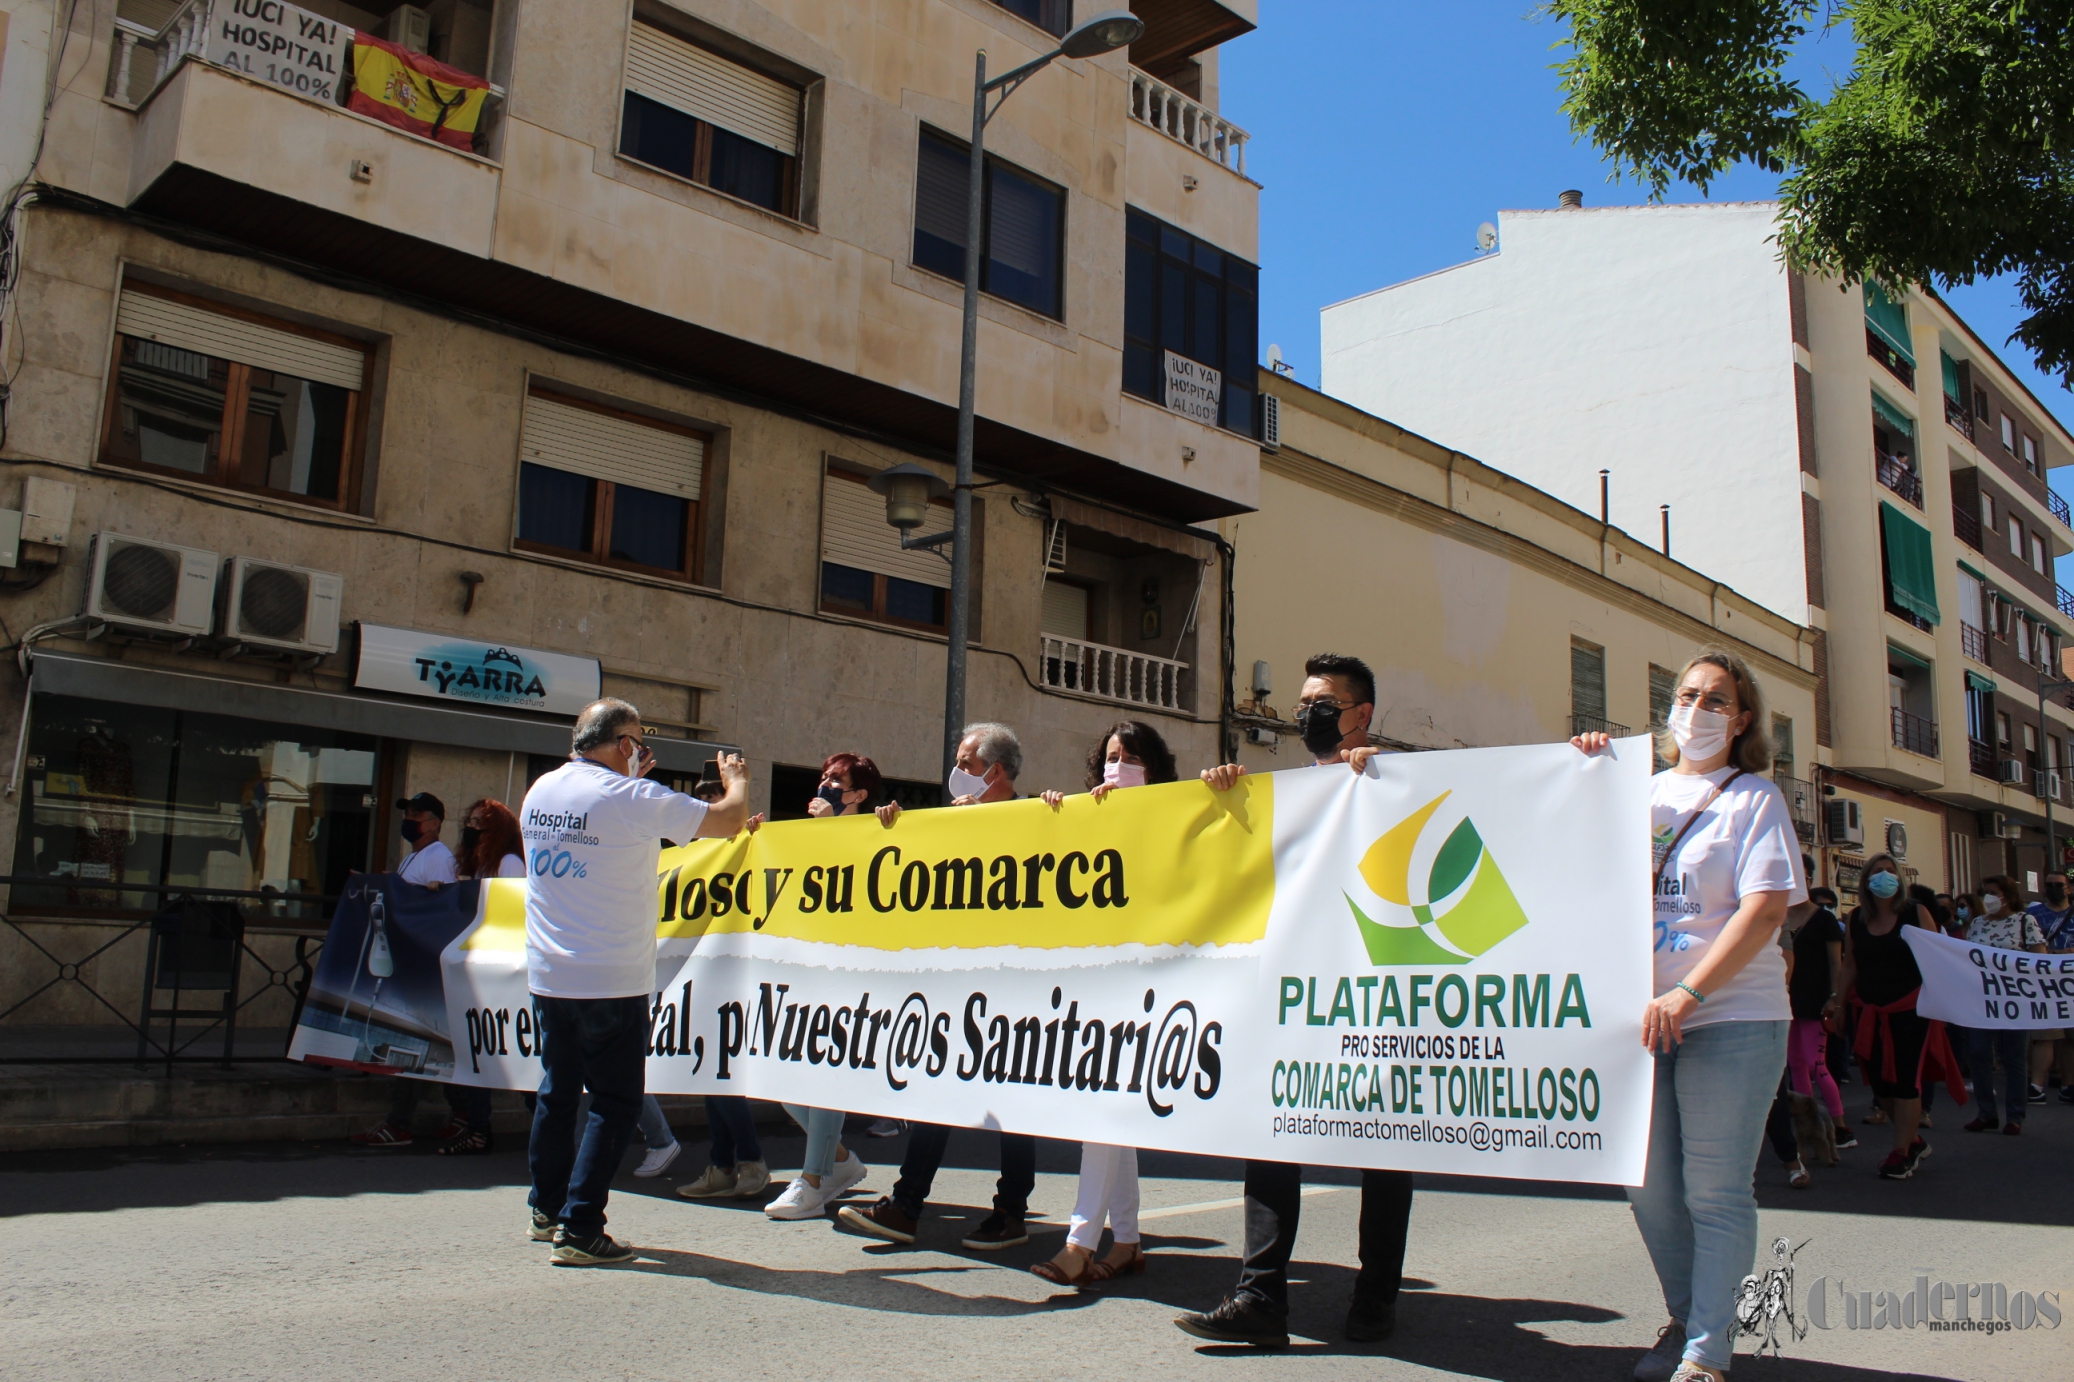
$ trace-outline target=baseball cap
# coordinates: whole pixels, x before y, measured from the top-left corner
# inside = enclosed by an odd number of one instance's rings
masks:
[[[395,808],[402,811],[424,811],[444,820],[444,807],[440,799],[428,792],[421,792],[409,797],[396,799]]]

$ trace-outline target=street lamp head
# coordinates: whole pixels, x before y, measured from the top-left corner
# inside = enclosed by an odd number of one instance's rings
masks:
[[[867,481],[868,488],[884,496],[886,501],[886,522],[904,533],[923,524],[931,500],[949,492],[950,486],[933,472],[910,462],[878,472]]]
[[[1127,9],[1114,9],[1098,13],[1077,25],[1061,39],[1059,52],[1065,57],[1077,59],[1092,57],[1126,47],[1143,33],[1144,22]]]

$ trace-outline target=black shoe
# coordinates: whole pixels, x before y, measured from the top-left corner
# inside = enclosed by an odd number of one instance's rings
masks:
[[[2067,1104],[2074,1105],[2074,1085],[2067,1085],[2062,1087],[2058,1097],[2060,1102]]]
[[[555,1266],[588,1266],[616,1264],[634,1260],[637,1255],[635,1251],[619,1243],[603,1232],[591,1238],[577,1238],[570,1235],[565,1226],[556,1232],[551,1260]]]
[[[995,1251],[1027,1243],[1029,1238],[1024,1218],[1018,1216],[1012,1218],[998,1211],[989,1214],[975,1231],[962,1240],[963,1246],[970,1250]]]
[[[1394,1299],[1386,1302],[1366,1302],[1356,1299],[1350,1306],[1343,1331],[1349,1341],[1359,1343],[1381,1342],[1391,1337],[1396,1326],[1396,1303]]]
[[[918,1227],[918,1220],[909,1216],[897,1206],[890,1196],[883,1196],[874,1204],[861,1209],[853,1205],[845,1205],[838,1212],[838,1220],[853,1229],[884,1240],[904,1245],[913,1245]]]
[[[1272,1313],[1249,1297],[1234,1294],[1207,1312],[1178,1316],[1173,1323],[1184,1332],[1215,1343],[1244,1344],[1262,1348],[1281,1348],[1289,1345],[1285,1314]]]

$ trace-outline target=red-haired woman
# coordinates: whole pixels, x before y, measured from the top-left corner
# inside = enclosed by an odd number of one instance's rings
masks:
[[[456,856],[457,874],[460,879],[525,878],[527,874],[519,823],[513,811],[501,801],[485,798],[473,803],[464,814],[460,850]]]

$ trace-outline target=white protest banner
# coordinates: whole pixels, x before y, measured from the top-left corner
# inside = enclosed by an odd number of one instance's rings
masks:
[[[1649,741],[1637,736],[1590,760],[1563,745],[1384,756],[1360,776],[1335,766],[1244,777],[1229,793],[1192,781],[1069,798],[906,813],[889,829],[870,816],[766,825],[760,832],[664,851],[658,887],[658,955],[648,1087],[653,1092],[746,1095],[899,1118],[1228,1156],[1601,1183],[1637,1183],[1645,1162],[1653,1070],[1638,1029],[1651,989],[1648,828]],[[291,1053],[364,1069],[394,1068],[498,1088],[534,1088],[540,1072],[524,951],[524,883],[490,882],[478,907],[385,881],[341,905]],[[538,874],[585,876],[584,820],[528,823],[529,867]]]
[[[320,103],[335,104],[354,30],[347,26],[278,0],[216,0],[211,9],[204,53],[207,61]]]
[[[1171,411],[1213,426],[1218,425],[1221,405],[1221,371],[1169,350],[1164,353],[1164,402]]]
[[[1977,945],[1913,926],[1901,928],[1924,980],[1915,1008],[1920,1016],[1966,1027],[1993,1030],[2026,1030],[2074,1025],[2074,955],[2039,954]]]

